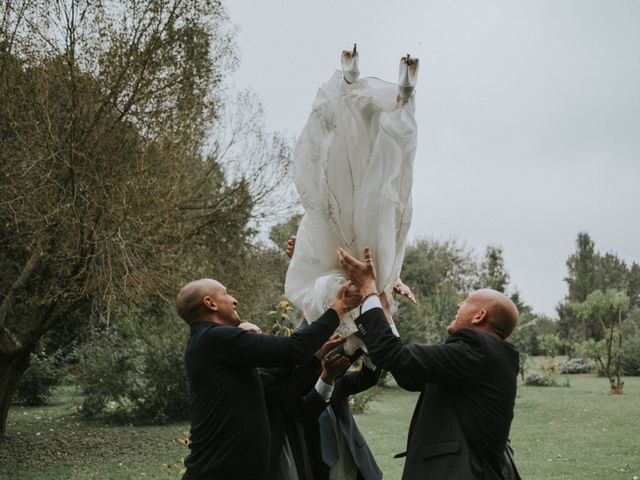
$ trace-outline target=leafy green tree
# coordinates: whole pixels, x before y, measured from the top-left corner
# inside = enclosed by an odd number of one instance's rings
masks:
[[[584,232],[580,232],[576,241],[576,251],[567,259],[568,275],[565,279],[568,286],[568,292],[565,299],[557,308],[559,319],[558,327],[560,335],[570,343],[578,342],[588,339],[600,340],[605,334],[600,324],[594,317],[580,318],[572,307],[574,303],[584,302],[589,294],[597,290],[605,291],[612,288],[624,291],[629,297],[631,306],[638,304],[640,300],[640,266],[633,262],[630,267],[614,252],[601,253],[596,251],[594,243],[590,236]]]
[[[595,244],[587,232],[580,232],[577,237],[576,244],[576,252],[569,257],[567,261],[568,274],[565,280],[568,286],[568,297],[571,301],[578,302],[584,301],[589,293],[596,289],[596,280],[597,260],[598,256],[595,250]]]
[[[480,268],[480,273],[477,285],[477,288],[490,288],[505,293],[509,282],[509,275],[505,268],[502,246],[489,245],[486,250]]]
[[[123,312],[140,307],[151,316],[164,314],[180,285],[196,277],[214,276],[231,285],[241,283],[242,267],[264,260],[250,243],[260,205],[268,196],[280,170],[269,170],[266,166],[286,164],[287,141],[265,137],[260,124],[260,110],[246,95],[239,100],[239,108],[253,108],[234,118],[223,107],[228,96],[222,89],[223,76],[237,66],[236,48],[223,4],[217,0],[170,0],[163,2],[60,0],[50,2],[8,0],[0,5],[0,200],[0,293],[0,436],[5,432],[7,413],[17,385],[31,354],[48,332],[73,325],[82,309],[92,313],[82,317],[108,324],[128,321]],[[246,281],[242,284],[244,299],[250,300],[257,287]],[[244,147],[249,146],[240,162],[231,162]],[[236,132],[226,137],[218,131]],[[142,324],[149,319],[133,318]]]
[[[286,250],[287,243],[291,235],[295,235],[299,227],[302,216],[303,215],[298,213],[293,215],[286,221],[272,227],[269,233],[269,238],[279,249]]]
[[[621,365],[624,374],[631,376],[640,376],[640,307],[637,306],[630,309],[623,327],[623,334],[625,341],[622,353]]]
[[[627,290],[629,283],[629,270],[624,260],[620,259],[617,254],[608,251],[606,254],[598,254],[596,266],[596,289],[605,290],[608,288]]]
[[[561,349],[563,346],[563,342],[557,334],[553,333],[544,333],[539,336],[539,340],[540,346],[545,355],[553,359],[559,354]]]
[[[633,262],[629,269],[628,276],[628,291],[632,308],[633,307],[640,307],[640,266],[637,262]]]
[[[400,299],[399,311],[394,318],[404,338],[411,342],[426,343],[439,343],[447,337],[446,328],[456,315],[457,305],[472,289],[478,274],[478,268],[470,251],[454,241],[438,241],[426,239],[420,239],[407,246],[402,273],[402,279],[412,290],[418,302],[416,306]]]
[[[402,272],[403,281],[412,288],[415,294],[417,292],[426,297],[433,296],[442,284],[450,284],[456,290],[462,292],[470,292],[475,284],[478,273],[478,268],[473,257],[473,252],[454,240],[439,241],[427,239],[419,239],[407,246]]]
[[[622,394],[624,382],[622,380],[621,360],[623,337],[623,321],[630,306],[630,298],[624,290],[616,289],[607,289],[606,291],[596,290],[588,295],[583,302],[575,303],[573,307],[579,317],[584,320],[593,319],[599,323],[604,334],[604,339],[599,342],[590,338],[592,348],[588,351],[599,364],[602,370],[609,380],[611,393]]]

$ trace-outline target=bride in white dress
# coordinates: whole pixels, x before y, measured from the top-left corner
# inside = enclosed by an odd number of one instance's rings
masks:
[[[293,178],[305,211],[297,235],[295,250],[286,276],[285,293],[289,300],[303,311],[308,321],[314,321],[329,307],[345,278],[335,253],[340,246],[355,256],[369,245],[376,260],[378,291],[386,293],[391,313],[396,308],[391,294],[399,279],[412,212],[411,195],[414,159],[417,142],[414,95],[419,61],[407,55],[400,60],[400,78],[397,84],[371,77],[359,79],[359,55],[354,45],[353,51],[342,52],[342,72],[338,71],[319,89],[306,125],[298,140],[293,157]],[[353,321],[356,311],[343,324],[341,334],[346,335],[357,331]]]

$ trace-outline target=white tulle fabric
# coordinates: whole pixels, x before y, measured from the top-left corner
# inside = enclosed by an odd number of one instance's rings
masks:
[[[298,231],[295,252],[286,275],[285,292],[289,300],[303,311],[308,321],[313,322],[333,303],[340,286],[345,280],[335,251],[341,246],[360,259],[365,246],[371,246],[376,264],[378,291],[384,290],[393,304],[391,291],[400,274],[412,211],[411,196],[413,169],[417,138],[414,100],[396,103],[397,88],[395,84],[375,78],[363,78],[350,85],[345,82],[339,70],[319,89],[306,125],[297,143],[293,159],[293,177],[305,212]],[[341,334],[357,331],[353,321],[356,311],[343,324]]]

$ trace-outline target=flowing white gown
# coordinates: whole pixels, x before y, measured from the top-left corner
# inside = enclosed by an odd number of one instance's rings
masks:
[[[346,83],[339,70],[319,89],[306,125],[298,140],[293,157],[293,177],[305,212],[298,231],[295,252],[288,269],[285,285],[285,293],[289,300],[304,312],[306,319],[311,322],[318,318],[335,299],[339,287],[345,280],[336,252],[340,245],[360,259],[365,246],[371,246],[376,266],[378,291],[386,291],[393,312],[392,290],[400,274],[412,212],[411,193],[417,137],[413,97],[403,102],[396,102],[397,85],[372,77],[359,79],[351,85]],[[353,311],[343,324],[340,333],[349,334],[357,330],[353,322],[357,312]]]

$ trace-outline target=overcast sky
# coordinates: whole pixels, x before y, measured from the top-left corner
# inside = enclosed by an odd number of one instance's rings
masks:
[[[555,315],[554,307],[565,294],[566,258],[573,252],[578,231],[589,231],[600,251],[614,251],[629,262],[640,260],[640,2],[632,0],[460,1],[374,1],[228,0],[231,21],[240,28],[237,37],[243,62],[231,81],[238,87],[253,89],[265,103],[267,128],[298,135],[305,123],[318,87],[339,67],[339,52],[358,42],[362,75],[396,81],[399,56],[409,53],[421,59],[417,97],[418,147],[415,164],[411,237],[456,238],[481,254],[489,243],[502,245],[512,282],[537,312]]]

